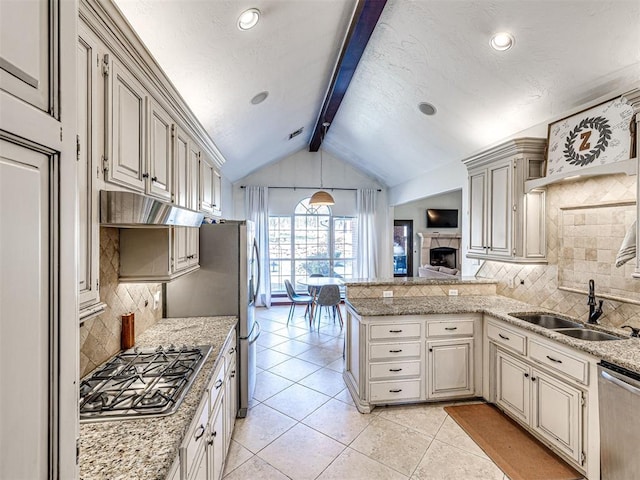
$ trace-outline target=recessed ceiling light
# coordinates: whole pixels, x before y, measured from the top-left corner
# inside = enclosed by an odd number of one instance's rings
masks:
[[[509,49],[514,45],[515,41],[514,37],[510,33],[504,32],[499,32],[494,35],[491,39],[490,44],[492,48],[498,51],[505,51]]]
[[[248,30],[254,27],[258,23],[260,16],[260,11],[256,8],[250,8],[242,13],[239,17],[237,25],[240,30]]]
[[[430,116],[434,115],[437,111],[436,107],[435,106],[431,104],[426,102],[423,102],[418,104],[418,109],[424,114]]]
[[[262,103],[268,97],[269,93],[268,91],[264,91],[257,94],[251,99],[251,104],[256,105]]]

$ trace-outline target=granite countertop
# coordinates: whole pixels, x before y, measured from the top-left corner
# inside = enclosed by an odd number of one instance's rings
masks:
[[[348,286],[400,286],[423,285],[438,285],[461,284],[495,284],[498,282],[492,279],[478,278],[472,276],[466,277],[453,277],[449,278],[404,277],[383,278],[361,279],[355,279],[345,280],[345,285]]]
[[[163,319],[136,338],[136,347],[151,347],[177,345],[213,345],[212,350],[178,410],[170,416],[142,419],[84,423],[80,425],[80,478],[86,480],[100,479],[117,480],[147,480],[164,479],[178,453],[178,449],[199,404],[208,382],[219,360],[220,351],[231,330],[237,323],[237,317],[225,316],[221,317],[204,317]]]
[[[546,312],[582,323],[580,320],[564,315],[560,315],[543,308],[498,295],[487,296],[453,296],[407,297],[364,299],[347,299],[347,303],[361,316],[411,315],[430,314],[475,313],[488,314],[521,328],[549,338],[602,359],[640,373],[640,339],[629,337],[628,332],[617,328],[600,326],[588,326],[595,329],[616,334],[625,338],[620,340],[604,341],[591,341],[581,340],[532,324],[508,314],[518,312]]]

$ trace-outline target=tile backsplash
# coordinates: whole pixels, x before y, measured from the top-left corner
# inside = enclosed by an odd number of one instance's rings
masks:
[[[597,299],[604,293],[611,295],[612,299],[604,299],[604,315],[599,319],[602,324],[618,327],[627,323],[640,328],[640,280],[635,280],[630,277],[635,259],[618,269],[615,266],[615,259],[625,233],[635,216],[636,188],[636,177],[621,174],[587,178],[572,182],[563,182],[549,186],[547,192],[547,265],[520,265],[495,262],[485,262],[478,272],[477,277],[493,278],[498,281],[497,293],[585,320],[588,316],[587,293],[589,278],[595,279]]]
[[[80,326],[80,376],[84,377],[98,366],[120,351],[121,325],[121,315],[131,312],[135,313],[135,331],[137,335],[143,332],[162,317],[162,300],[157,309],[153,309],[153,298],[156,293],[161,291],[161,284],[145,284],[118,283],[119,253],[119,230],[115,228],[100,227],[100,298],[107,306],[103,313],[87,320]]]

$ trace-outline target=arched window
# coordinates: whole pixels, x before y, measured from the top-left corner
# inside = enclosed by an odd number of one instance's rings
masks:
[[[297,203],[292,216],[270,216],[269,233],[269,248],[271,275],[271,293],[281,293],[285,291],[284,280],[288,279],[295,287],[299,287],[297,282],[313,274],[346,278],[352,278],[355,270],[356,217],[334,216],[329,206],[310,206],[308,197]]]

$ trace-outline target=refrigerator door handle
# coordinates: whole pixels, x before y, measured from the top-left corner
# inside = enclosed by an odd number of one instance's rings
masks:
[[[255,257],[256,265],[256,270],[257,276],[255,288],[255,292],[254,292],[252,297],[257,298],[260,286],[261,274],[260,269],[261,271],[259,248],[256,240],[254,237],[253,248]]]
[[[261,333],[261,329],[260,325],[258,321],[254,321],[252,328],[248,335],[243,337],[239,337],[240,340],[247,340],[252,339],[248,342],[250,343],[254,343],[260,335]],[[257,326],[258,332],[254,339],[252,338],[254,330],[255,330]]]

